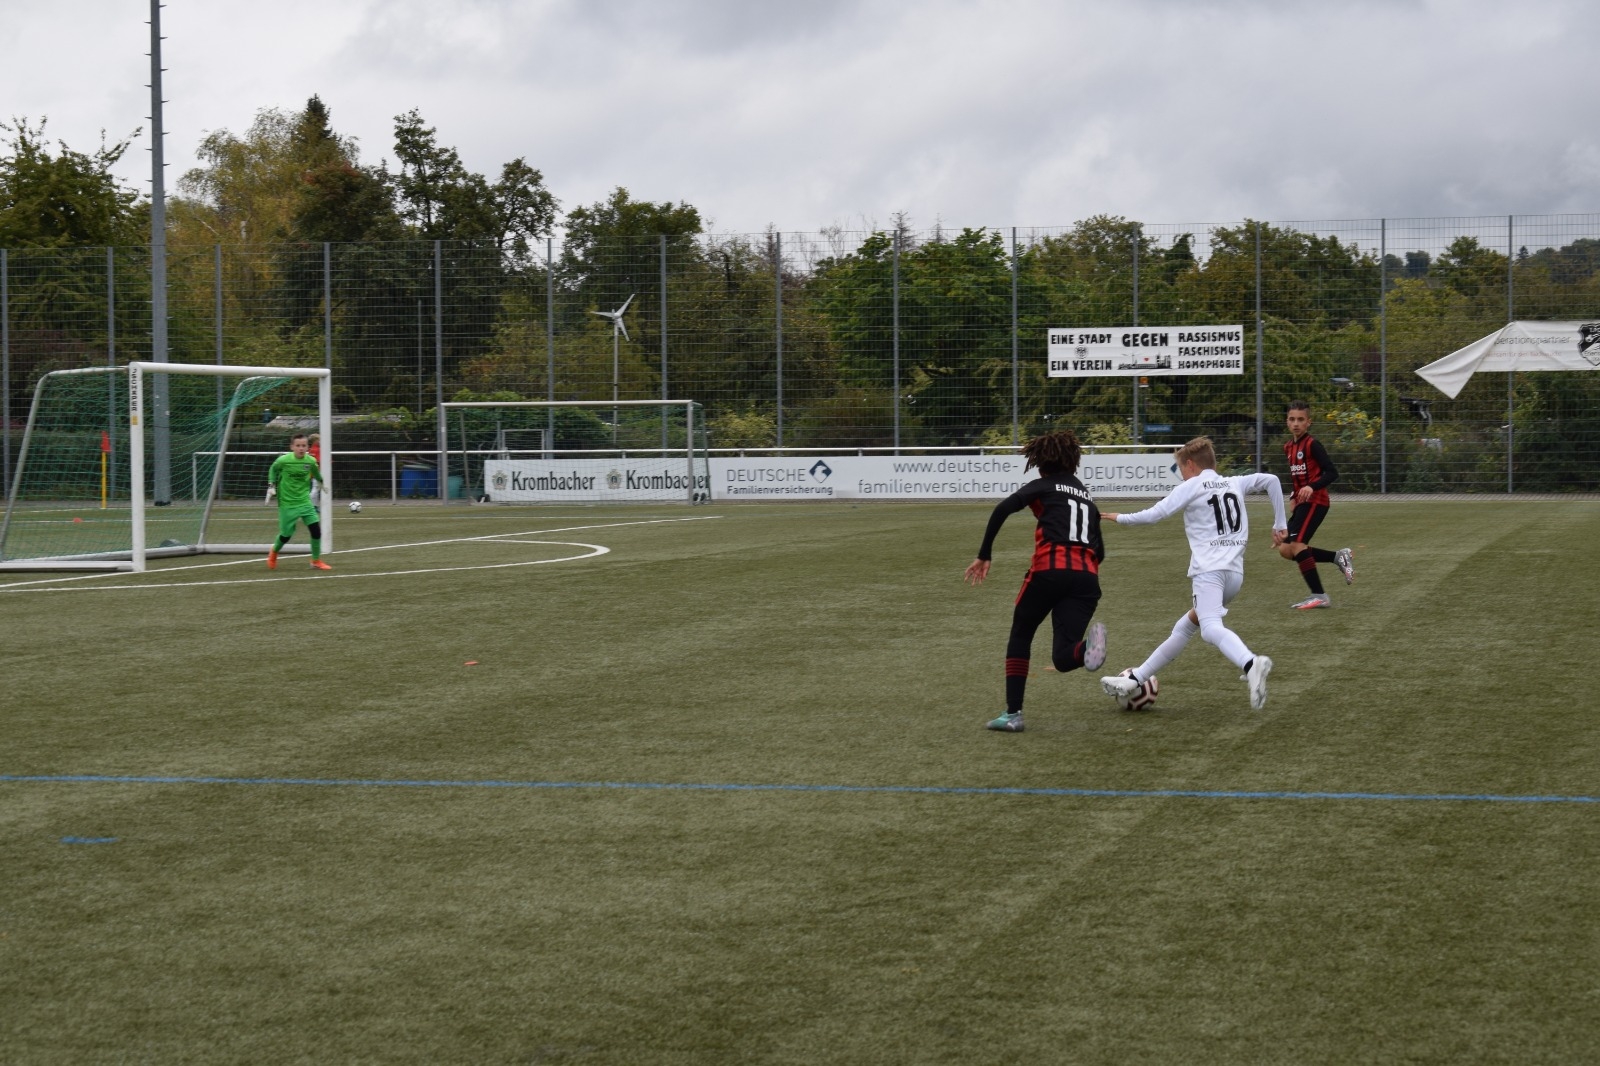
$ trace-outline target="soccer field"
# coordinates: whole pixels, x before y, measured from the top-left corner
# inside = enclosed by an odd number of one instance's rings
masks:
[[[0,725],[0,1062],[1015,1063],[1583,1062],[1600,1047],[1600,721],[1595,650],[1600,624],[1600,502],[1339,500],[1317,543],[1355,546],[1356,585],[1323,566],[1335,610],[1289,612],[1306,587],[1269,546],[1262,504],[1230,627],[1276,662],[1267,709],[1253,713],[1236,671],[1199,639],[1164,673],[1154,711],[1119,713],[1091,675],[1048,673],[1048,626],[1036,641],[1025,734],[993,734],[1011,604],[1032,543],[1026,514],[1009,520],[984,587],[963,586],[989,506],[920,504],[545,508],[378,506],[337,520],[333,574],[312,575],[304,561],[178,559],[142,575],[0,575],[5,710]],[[1189,602],[1183,527],[1176,519],[1151,528],[1108,528],[1100,618],[1111,630],[1107,672],[1140,662]]]

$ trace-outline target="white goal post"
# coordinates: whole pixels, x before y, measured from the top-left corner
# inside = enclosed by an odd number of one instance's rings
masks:
[[[460,495],[484,502],[507,503],[574,502],[710,502],[709,440],[702,405],[692,400],[620,400],[616,401],[460,401],[441,404],[438,494],[444,500]],[[517,434],[528,434],[530,447],[516,449],[511,442]]]
[[[145,570],[149,558],[196,554],[264,554],[272,547],[276,517],[260,506],[265,481],[247,490],[257,506],[240,520],[230,513],[228,525],[245,525],[259,540],[222,542],[209,534],[221,491],[226,445],[239,408],[296,379],[316,379],[322,477],[332,485],[331,373],[323,368],[242,366],[134,361],[123,366],[57,371],[43,375],[37,385],[0,528],[0,570]],[[324,551],[333,550],[331,493],[323,493],[319,513]],[[194,471],[185,485],[183,471]],[[291,543],[287,550],[309,550]]]

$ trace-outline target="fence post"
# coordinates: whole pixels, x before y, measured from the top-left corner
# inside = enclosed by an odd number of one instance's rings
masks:
[[[1136,328],[1139,323],[1139,288],[1140,242],[1141,227],[1136,223],[1131,240],[1132,250],[1132,324]],[[1140,439],[1139,397],[1140,375],[1136,372],[1132,378],[1132,404],[1131,435],[1133,443],[1139,443]]]
[[[775,395],[776,411],[776,445],[781,448],[783,444],[784,418],[783,365],[783,284],[781,232],[775,232],[773,245],[775,288],[776,389]]]
[[[441,503],[448,500],[447,424],[443,404],[443,333],[442,310],[442,242],[436,239],[433,243],[433,261],[436,381],[436,429],[438,458],[436,466],[436,490]]]
[[[1507,412],[1506,435],[1507,452],[1506,457],[1506,490],[1508,494],[1513,493],[1514,464],[1514,371],[1508,371],[1506,377]],[[1507,243],[1507,325],[1514,321],[1514,215],[1508,215],[1507,224],[1508,230]]]
[[[1010,265],[1011,283],[1011,365],[1012,377],[1011,386],[1011,411],[1012,447],[1020,447],[1019,371],[1019,305],[1018,248],[1017,227],[1011,227],[1011,261]]]
[[[1264,350],[1262,304],[1262,275],[1261,222],[1257,221],[1255,225],[1255,321],[1256,343],[1256,416],[1255,439],[1255,468],[1258,472],[1263,470],[1264,407]]]
[[[1380,356],[1380,494],[1387,493],[1387,296],[1387,282],[1386,219],[1380,219],[1380,291],[1379,296]]]
[[[660,334],[661,396],[662,401],[669,399],[668,372],[668,287],[667,234],[659,235],[660,261],[660,315],[661,319]],[[661,417],[661,446],[664,459],[668,444],[666,411],[663,407]]]
[[[324,298],[324,329],[325,367],[331,371],[333,364],[333,352],[331,298],[331,242],[323,242]]]
[[[546,310],[547,368],[547,401],[553,402],[555,398],[554,376],[555,368],[554,319],[555,312],[554,298],[553,238],[547,238],[547,254],[546,258],[547,272]],[[555,408],[547,408],[547,427],[544,459],[554,458],[552,450],[555,446]]]
[[[893,367],[892,398],[893,442],[894,454],[898,455],[900,450],[900,397],[899,393],[900,375],[900,329],[899,316],[900,294],[900,229],[897,223],[893,238],[892,319],[892,363]]]
[[[218,242],[214,247],[214,341],[216,365],[222,366],[224,362],[222,256],[222,246]],[[219,375],[216,382],[217,409],[221,410],[224,405],[224,392],[222,379]],[[226,450],[227,442],[222,441],[222,448]]]
[[[3,426],[3,445],[0,449],[0,476],[3,480],[3,490],[9,500],[11,492],[11,472],[10,468],[11,450],[10,371],[9,323],[9,272],[8,249],[0,248],[0,422]]]
[[[107,298],[107,345],[108,367],[116,367],[115,325],[115,282],[114,247],[106,246]],[[112,445],[109,457],[109,472],[110,484],[114,487],[117,482],[117,464],[119,452],[116,443],[120,427],[115,416],[117,387],[116,374],[107,374],[108,393],[107,422],[108,439]]]

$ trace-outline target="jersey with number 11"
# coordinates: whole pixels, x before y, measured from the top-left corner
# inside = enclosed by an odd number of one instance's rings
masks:
[[[1228,477],[1208,470],[1181,483],[1166,497],[1148,509],[1119,516],[1119,524],[1137,525],[1154,523],[1181,511],[1191,550],[1189,576],[1215,571],[1243,571],[1243,553],[1249,536],[1248,517],[1243,497],[1251,491],[1267,492],[1274,508],[1274,529],[1287,528],[1281,484],[1275,474],[1259,473]]]

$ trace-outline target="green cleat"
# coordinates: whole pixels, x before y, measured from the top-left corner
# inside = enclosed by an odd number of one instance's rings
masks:
[[[1023,714],[1019,712],[1008,712],[986,723],[986,728],[991,730],[1013,732],[1020,732],[1024,730]]]

